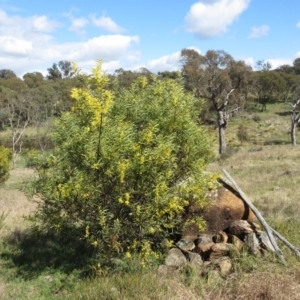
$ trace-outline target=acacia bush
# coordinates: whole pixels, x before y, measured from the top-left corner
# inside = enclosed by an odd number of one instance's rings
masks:
[[[4,183],[9,177],[9,171],[11,167],[12,152],[10,149],[3,146],[0,146],[0,184]]]
[[[75,101],[72,111],[64,114],[57,120],[53,130],[52,137],[56,146],[53,152],[37,166],[38,178],[33,184],[31,192],[38,194],[41,199],[35,219],[42,226],[75,235],[80,239],[85,239],[90,247],[94,248],[99,270],[103,270],[106,264],[112,258],[130,259],[132,255],[138,256],[143,264],[154,258],[158,258],[163,248],[171,244],[173,235],[189,222],[195,222],[202,229],[205,225],[202,219],[184,220],[183,216],[187,205],[196,204],[204,208],[207,204],[204,194],[205,189],[212,185],[213,177],[204,172],[206,165],[213,155],[208,135],[204,129],[196,124],[198,112],[194,110],[195,98],[185,93],[180,81],[170,80],[162,81],[153,77],[153,82],[149,85],[145,77],[138,78],[130,88],[120,90],[114,94],[106,88],[109,78],[103,74],[100,62],[92,71],[92,75],[86,78],[85,87],[72,89],[72,97]]]

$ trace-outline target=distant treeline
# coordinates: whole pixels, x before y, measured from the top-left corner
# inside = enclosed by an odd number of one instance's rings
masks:
[[[120,89],[129,87],[139,76],[146,76],[149,82],[155,77],[161,80],[182,80],[185,91],[194,94],[197,98],[206,99],[205,107],[199,115],[200,121],[206,123],[214,122],[215,118],[214,102],[211,95],[221,98],[226,96],[233,87],[236,91],[230,95],[230,104],[233,110],[238,107],[246,107],[253,103],[259,106],[261,110],[265,110],[268,103],[274,101],[295,102],[300,96],[300,58],[295,59],[292,65],[283,65],[274,70],[269,63],[262,60],[257,62],[255,71],[243,61],[237,61],[229,54],[222,50],[209,50],[204,56],[191,49],[182,49],[181,54],[181,69],[177,71],[163,71],[155,74],[144,67],[136,71],[120,69],[109,75],[110,81],[108,88],[116,92]],[[28,72],[21,78],[17,77],[14,71],[9,69],[0,69],[0,130],[4,130],[18,122],[28,122],[32,125],[39,125],[54,117],[59,116],[62,112],[69,111],[73,104],[70,94],[71,88],[80,87],[84,84],[84,77],[91,75],[79,72],[70,61],[62,60],[48,68],[45,78],[40,72]]]

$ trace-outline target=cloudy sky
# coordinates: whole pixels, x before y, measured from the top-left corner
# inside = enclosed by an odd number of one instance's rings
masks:
[[[55,62],[66,60],[77,62],[81,69],[89,70],[97,59],[103,59],[104,69],[111,72],[119,68],[135,70],[143,66],[154,72],[180,69],[179,57],[182,48],[195,48],[203,55],[208,50],[225,50],[237,60],[241,59],[253,66],[257,60],[268,60],[274,68],[282,64],[291,64],[295,58],[300,57],[300,0],[129,0],[54,0],[50,1],[34,0],[29,1],[15,0],[0,0],[0,69],[10,69],[20,76],[27,72],[39,71],[46,74],[48,68]]]

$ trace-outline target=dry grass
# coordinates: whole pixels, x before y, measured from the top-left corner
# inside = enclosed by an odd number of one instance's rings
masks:
[[[238,278],[232,280],[228,279],[227,285],[222,289],[220,289],[212,293],[207,293],[202,299],[214,300],[273,300],[296,300],[300,299],[299,273],[296,274],[288,272],[282,273],[276,273],[268,271],[269,272],[255,272],[248,274],[242,275]]]
[[[254,146],[240,147],[237,152],[225,159],[218,159],[208,167],[210,170],[222,173],[222,169],[225,169],[235,180],[247,196],[256,206],[271,225],[297,247],[300,247],[300,233],[298,229],[300,224],[299,217],[300,212],[299,197],[300,171],[299,159],[300,157],[300,146],[294,147],[287,144],[286,145],[266,146]],[[288,267],[283,267],[278,264],[272,264],[269,260],[261,261],[262,265],[249,272],[238,272],[236,278],[228,278],[225,285],[211,294],[206,295],[203,299],[263,299],[267,300],[300,299],[300,264],[284,245],[280,245],[288,259]]]
[[[267,215],[277,215],[277,217],[285,217],[284,211],[292,207],[293,213],[300,213],[300,207],[298,204],[298,186],[300,182],[300,167],[298,163],[300,156],[300,148],[289,145],[279,145],[275,146],[269,146],[241,148],[238,152],[229,158],[217,161],[209,166],[209,169],[219,172],[224,168],[237,182],[249,198],[252,201]]]
[[[6,216],[4,223],[4,227],[0,233],[0,237],[6,235],[13,230],[26,227],[26,222],[22,216],[27,216],[35,209],[35,204],[27,199],[23,192],[19,188],[20,184],[26,180],[34,176],[33,170],[29,169],[21,168],[10,171],[10,178],[4,185],[0,186],[0,214],[4,213]]]
[[[28,224],[23,217],[29,214],[33,211],[35,207],[34,203],[30,202],[26,197],[23,192],[18,189],[19,184],[33,176],[33,171],[29,169],[16,169],[10,171],[10,177],[8,181],[4,184],[0,186],[0,216],[2,213],[5,217],[3,224],[0,231],[0,240],[7,236],[13,233],[25,229]],[[0,279],[0,293],[4,299],[11,289],[11,285],[6,282],[6,280]],[[0,268],[3,268],[4,262],[0,262]]]

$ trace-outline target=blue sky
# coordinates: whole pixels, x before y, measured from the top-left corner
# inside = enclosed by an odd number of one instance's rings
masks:
[[[145,67],[154,72],[180,69],[180,51],[184,48],[193,48],[203,54],[208,50],[224,50],[238,60],[243,60],[254,67],[257,60],[268,60],[274,68],[283,64],[291,64],[295,58],[300,57],[300,0],[125,0],[54,0],[50,1],[34,0],[0,0],[0,69],[12,69],[19,77],[28,72],[39,71],[46,74],[48,67],[61,60],[76,61],[82,70],[89,70],[97,59],[103,59],[104,69],[111,72],[119,68],[135,70]]]

